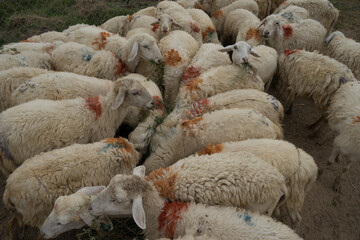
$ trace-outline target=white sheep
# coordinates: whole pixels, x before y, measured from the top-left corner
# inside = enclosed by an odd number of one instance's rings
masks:
[[[42,42],[24,42],[12,43],[4,45],[3,45],[2,49],[0,53],[6,53],[14,55],[20,53],[24,51],[32,51],[40,53],[46,53],[50,54],[54,48],[59,45],[63,43],[64,42],[57,41],[56,43]]]
[[[130,22],[133,17],[132,15],[128,15],[124,16],[117,16],[108,20],[101,25],[99,27],[107,31],[115,34],[119,34],[121,36],[125,36],[128,31]]]
[[[179,86],[183,73],[190,62],[191,58],[195,55],[199,47],[198,43],[191,35],[184,31],[177,30],[170,33],[166,36],[161,39],[159,43],[159,46],[164,59],[164,70],[163,79],[165,91],[164,92],[164,99],[166,103],[170,105],[170,106],[174,104],[178,91]]]
[[[309,12],[304,8],[293,5],[283,9],[276,14],[279,15],[289,23],[291,23],[296,22],[300,20],[309,19],[310,17]]]
[[[226,65],[222,66],[214,67],[208,70],[201,74],[197,77],[193,79],[188,81],[180,87],[179,93],[176,100],[176,107],[186,106],[201,100],[202,99],[209,97],[228,91],[236,89],[256,89],[262,91],[264,90],[264,84],[260,77],[252,71],[248,67],[244,66],[240,66],[234,64],[230,65]]]
[[[47,70],[39,68],[21,67],[17,67],[19,68],[12,68],[8,70],[0,71],[0,112],[10,107],[10,102],[11,95],[16,88],[20,85],[33,77],[49,72]]]
[[[261,20],[252,13],[247,10],[243,9],[237,9],[230,12],[227,16],[225,20],[223,30],[223,34],[221,38],[222,42],[226,45],[233,44],[240,41],[244,41],[248,42],[251,46],[255,46],[260,44],[260,31],[258,28]]]
[[[254,0],[239,0],[234,2],[229,5],[217,10],[216,11],[212,13],[211,18],[216,28],[217,32],[219,36],[223,34],[223,30],[224,22],[228,14],[232,11],[236,9],[245,9],[257,16],[258,14],[259,8],[257,4]]]
[[[229,91],[207,98],[201,100],[190,105],[179,108],[175,108],[163,121],[160,125],[156,127],[154,135],[151,142],[152,149],[156,149],[159,143],[163,142],[169,130],[174,127],[184,119],[191,119],[197,117],[201,117],[204,113],[211,112],[223,109],[240,108],[251,108],[266,116],[270,120],[274,123],[280,125],[284,116],[282,104],[274,97],[265,93],[264,92],[252,89],[239,89],[235,90]]]
[[[286,49],[296,49],[301,48],[309,51],[318,50],[322,50],[323,42],[326,36],[326,29],[318,22],[312,19],[301,20],[297,22],[293,23],[287,23],[288,21],[284,20],[284,18],[278,15],[271,15],[263,19],[259,27],[264,25],[264,29],[262,34],[263,38],[267,40],[270,46],[276,49],[279,54],[283,52]],[[306,34],[310,32],[312,34]]]
[[[183,7],[187,9],[190,9],[195,8],[199,5],[197,5],[197,0],[176,0],[177,3]]]
[[[1,170],[6,174],[13,171],[27,159],[37,154],[70,145],[74,143],[89,143],[98,141],[105,138],[114,136],[116,130],[125,117],[130,106],[136,106],[149,108],[153,106],[154,100],[147,90],[135,79],[125,77],[115,81],[109,93],[105,96],[90,96],[86,98],[78,98],[74,99],[57,101],[47,100],[36,100],[10,108],[0,114],[0,150]]]
[[[47,32],[46,32],[39,35],[35,35],[25,40],[25,41],[30,42],[46,42],[51,43],[57,41],[67,42],[68,40],[67,34],[63,32],[51,31]]]
[[[44,223],[41,227],[40,231],[43,237],[47,239],[50,238],[54,238],[63,233],[73,229],[78,229],[83,227],[87,225],[93,229],[95,229],[98,231],[108,231],[113,229],[113,226],[111,220],[105,216],[98,217],[90,214],[88,207],[91,200],[101,191],[106,187],[104,186],[94,186],[92,187],[85,187],[72,194],[58,197],[55,202],[54,207]]]
[[[210,17],[203,11],[199,9],[187,9],[187,11],[191,16],[199,25],[201,31],[203,44],[204,43],[219,43],[218,35],[217,34],[216,29]]]
[[[279,139],[283,138],[281,127],[274,123],[265,116],[252,109],[235,109],[224,109],[208,113],[190,120],[186,118],[179,124],[176,127],[170,128],[164,139],[159,145],[144,162],[148,172],[150,172],[159,168],[168,166],[180,159],[188,156],[202,149],[209,143],[213,144],[228,141],[238,141],[250,138],[264,138]]]
[[[20,53],[15,53],[14,55],[10,54],[0,54],[0,71],[7,70],[11,68],[18,67],[31,67],[47,69],[52,69],[52,63],[50,55],[48,53],[44,53],[33,51],[24,51]]]
[[[276,72],[277,68],[277,61],[278,55],[276,50],[270,47],[263,45],[259,45],[252,48],[247,42],[240,41],[233,45],[228,46],[219,51],[233,51],[232,59],[235,64],[242,66],[245,64],[250,64],[251,68],[260,76],[263,81],[265,85],[265,90],[268,91],[272,81],[273,77]]]
[[[81,28],[88,27],[96,27],[95,25],[91,25],[85,24],[79,23],[81,24],[76,24],[68,27],[67,29],[63,30],[63,33],[67,34],[71,33],[71,32]]]
[[[137,225],[144,230],[145,236],[152,240],[161,237],[175,238],[185,235],[186,231],[195,232],[200,235],[210,235],[222,239],[232,239],[236,240],[245,239],[280,239],[297,240],[301,239],[287,226],[273,220],[269,217],[250,212],[233,207],[211,206],[207,206],[202,204],[188,203],[180,201],[176,201],[170,202],[161,197],[154,185],[145,180],[145,169],[141,167],[136,167],[134,171],[133,175],[118,175],[112,179],[110,186],[115,185],[114,189],[106,188],[95,198],[91,201],[90,206],[92,209],[89,213],[98,214],[102,214],[101,207],[105,205],[104,196],[114,193],[117,202],[111,202],[106,199],[106,203],[113,205],[118,215],[131,214]]]
[[[8,177],[3,197],[5,206],[13,211],[15,215],[20,215],[19,219],[24,224],[40,228],[52,210],[55,201],[59,196],[71,194],[83,187],[102,185],[107,185],[113,176],[120,173],[129,174],[140,160],[140,155],[134,148],[132,144],[123,138],[108,138],[96,143],[88,144],[74,144],[63,148],[40,154],[28,159]]]
[[[323,50],[324,54],[329,56],[346,65],[351,69],[354,75],[358,79],[360,79],[360,44],[352,39],[344,37],[344,34],[339,31],[335,31],[328,36],[325,41],[325,46]]]
[[[230,152],[245,151],[253,154],[275,167],[285,178],[286,185],[288,192],[285,202],[286,208],[292,222],[293,227],[299,227],[301,219],[300,212],[302,208],[306,194],[312,189],[316,181],[318,168],[314,160],[311,156],[301,149],[288,142],[279,140],[267,139],[249,139],[238,142],[230,142],[208,145],[205,149],[198,153],[199,155],[210,154],[221,152]]]
[[[285,8],[289,7],[290,6],[298,6],[304,8],[309,12],[310,18],[311,18],[319,22],[325,27],[327,31],[327,36],[331,32],[336,22],[339,15],[339,10],[334,7],[329,0],[287,0],[281,4],[274,12],[276,14]]]
[[[146,15],[154,17],[156,17],[156,7],[152,6],[149,7],[145,8],[144,8],[138,11],[132,15],[134,17],[142,15]]]
[[[345,163],[342,167],[342,173],[335,179],[334,186],[335,191],[340,192],[341,182],[344,173],[347,173],[353,162],[358,162],[360,154],[359,150],[360,145],[360,141],[359,137],[360,129],[359,125],[360,121],[359,110],[360,112],[360,96],[359,98],[360,85],[359,81],[355,82],[349,82],[341,86],[332,99],[330,105],[328,112],[328,120],[330,128],[336,133],[333,143],[333,149],[328,161],[329,165],[334,163],[337,158],[345,158]]]

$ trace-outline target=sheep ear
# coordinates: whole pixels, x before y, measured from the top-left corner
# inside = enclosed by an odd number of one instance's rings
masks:
[[[137,41],[134,41],[130,55],[128,57],[128,61],[130,62],[134,60],[138,53],[138,51],[139,45]]]
[[[145,212],[142,203],[142,197],[139,195],[133,199],[132,211],[132,215],[135,222],[141,229],[145,229],[146,227],[146,223]]]
[[[114,102],[112,106],[112,110],[116,110],[123,102],[125,97],[125,89],[121,88],[119,88],[119,91],[117,96],[116,97]]]
[[[334,31],[333,33],[330,34],[325,40],[325,47],[329,46],[328,45],[334,37],[335,35]]]
[[[265,19],[263,19],[260,23],[258,27],[256,28],[260,28],[263,24],[264,26],[265,20]]]
[[[250,51],[249,53],[253,56],[259,58],[261,58],[260,55],[258,55],[255,51],[251,50]]]
[[[153,26],[154,26],[160,23],[158,22],[160,21],[157,21],[150,24]]]
[[[87,196],[96,195],[104,189],[105,189],[105,186],[94,186],[92,187],[87,187],[81,188],[81,189],[77,191],[80,192],[86,195]]]
[[[179,23],[174,20],[173,19],[172,25],[177,26],[175,27],[183,28],[183,26],[179,24]]]
[[[144,179],[145,177],[145,167],[144,165],[140,165],[140,166],[134,168],[133,171],[133,175],[139,176],[140,178]]]
[[[77,214],[85,224],[89,226],[92,227],[95,222],[95,216],[91,215],[88,209],[85,206],[77,212]]]
[[[229,46],[222,48],[224,49],[219,49],[218,51],[222,52],[226,52],[233,51],[233,49],[234,45],[229,45]]]

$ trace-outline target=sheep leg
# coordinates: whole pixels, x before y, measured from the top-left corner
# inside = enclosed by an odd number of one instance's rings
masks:
[[[339,149],[336,147],[334,147],[330,156],[327,162],[327,164],[328,166],[333,164],[336,160],[338,157],[340,153]]]
[[[286,207],[287,211],[287,212],[290,217],[292,224],[292,228],[293,228],[296,233],[297,229],[299,229],[299,226],[302,219],[299,213],[296,209],[290,208],[288,206]]]
[[[341,174],[335,180],[333,186],[334,191],[340,194],[341,190],[341,182],[343,178],[343,176],[347,174],[349,170],[349,169],[352,164],[354,157],[355,156],[345,156],[345,164],[343,165]]]

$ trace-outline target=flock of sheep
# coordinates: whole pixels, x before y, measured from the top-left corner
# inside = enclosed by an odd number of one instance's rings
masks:
[[[132,15],[114,17],[98,27],[81,24],[71,26],[62,32],[47,32],[18,43],[4,44],[0,56],[0,170],[7,178],[3,201],[13,214],[10,224],[10,238],[16,238],[16,226],[30,225],[38,227],[43,238],[52,238],[72,229],[82,228],[87,225],[99,231],[109,231],[114,227],[107,216],[126,217],[131,215],[148,239],[301,239],[295,232],[301,221],[300,213],[306,196],[316,182],[318,168],[313,158],[303,150],[284,140],[281,124],[285,109],[277,99],[266,93],[273,79],[289,113],[295,97],[310,97],[324,114],[313,126],[315,132],[327,123],[336,134],[329,163],[345,158],[344,173],[360,155],[360,85],[356,78],[360,80],[360,44],[346,37],[340,32],[331,32],[340,12],[327,0],[180,0],[159,2],[157,6],[143,9]],[[115,132],[123,122],[134,128],[128,138],[114,138]],[[289,213],[293,229],[270,217],[280,215],[280,207]],[[336,191],[340,186],[341,174],[335,181]],[[232,50],[232,61],[228,55]]]

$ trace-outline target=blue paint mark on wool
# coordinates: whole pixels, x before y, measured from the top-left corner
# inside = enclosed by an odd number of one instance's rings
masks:
[[[123,146],[117,142],[116,142],[112,144],[111,143],[107,143],[102,149],[100,152],[106,152],[110,149],[117,148],[121,148],[119,149],[123,148]]]
[[[244,212],[243,214],[238,213],[236,214],[238,218],[243,219],[244,219],[244,221],[247,225],[251,226],[255,226],[256,225],[252,222],[252,218],[251,214],[250,216],[248,212]]]
[[[82,60],[85,61],[89,61],[87,62],[91,61],[92,57],[94,54],[94,53],[87,50],[86,49],[82,55]]]

